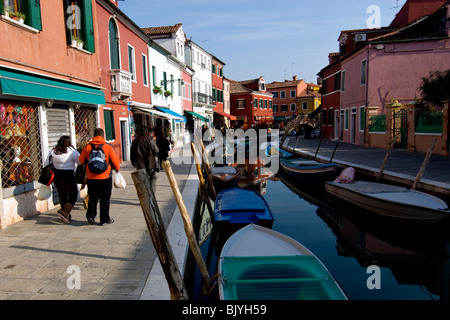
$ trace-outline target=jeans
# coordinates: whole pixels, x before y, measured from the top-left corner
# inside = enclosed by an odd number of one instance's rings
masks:
[[[109,211],[110,207],[110,201],[112,190],[112,176],[107,179],[97,180],[93,180],[89,179],[87,180],[89,200],[88,203],[88,208],[86,214],[86,218],[89,219],[90,218],[95,219],[97,212],[97,203],[100,202],[100,223],[106,223],[110,221]]]

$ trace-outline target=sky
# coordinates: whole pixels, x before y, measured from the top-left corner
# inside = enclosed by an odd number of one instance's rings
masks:
[[[291,79],[295,76],[309,83],[317,83],[317,73],[328,64],[328,53],[338,51],[338,39],[341,30],[360,29],[371,27],[377,23],[382,27],[388,26],[406,1],[402,0],[281,0],[275,1],[259,0],[169,0],[163,1],[141,0],[121,0],[118,7],[140,27],[170,26],[182,22],[183,29],[188,38],[225,63],[224,74],[229,79],[242,81],[263,77],[266,83]],[[377,6],[378,11],[373,11],[373,6]]]

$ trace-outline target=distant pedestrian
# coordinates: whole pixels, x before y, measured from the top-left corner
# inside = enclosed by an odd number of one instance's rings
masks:
[[[60,137],[56,146],[51,152],[49,158],[54,167],[54,175],[55,173],[54,181],[58,194],[61,208],[57,211],[64,223],[69,223],[71,219],[71,213],[72,209],[75,204],[78,197],[78,190],[75,175],[76,165],[81,163],[79,159],[80,154],[72,145],[70,136],[64,135]]]
[[[86,165],[88,192],[89,197],[86,215],[89,224],[95,224],[95,220],[97,213],[97,203],[100,202],[100,225],[115,222],[110,217],[109,213],[110,205],[110,201],[112,190],[112,169],[119,173],[120,167],[120,161],[119,157],[112,146],[106,142],[105,137],[104,130],[100,128],[94,129],[94,137],[90,142],[83,150],[79,158],[80,162],[85,163]]]
[[[137,170],[141,169],[145,169],[150,179],[151,187],[153,192],[156,193],[157,166],[155,156],[159,153],[159,149],[154,139],[148,135],[148,127],[144,125],[139,128],[139,134],[133,141],[131,146],[130,155],[130,159],[132,164]]]
[[[167,160],[169,154],[170,148],[170,143],[167,137],[163,133],[161,129],[155,131],[156,135],[156,145],[157,145],[159,149],[158,158],[158,162],[159,166],[158,167],[160,171],[162,168],[162,162],[166,160]]]

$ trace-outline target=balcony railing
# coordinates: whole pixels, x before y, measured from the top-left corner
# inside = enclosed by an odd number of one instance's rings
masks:
[[[124,99],[131,97],[132,93],[132,83],[131,85],[132,78],[132,74],[124,70],[118,69],[110,69],[111,81],[111,89],[113,100]]]
[[[193,102],[195,103],[199,103],[211,105],[214,104],[214,101],[218,100],[209,95],[203,93],[195,92],[193,94]]]

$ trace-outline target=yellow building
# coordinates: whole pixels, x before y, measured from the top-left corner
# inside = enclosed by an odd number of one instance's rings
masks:
[[[297,114],[308,114],[318,108],[321,104],[321,95],[319,92],[320,86],[313,84],[308,84],[307,88],[301,92],[297,98]]]

